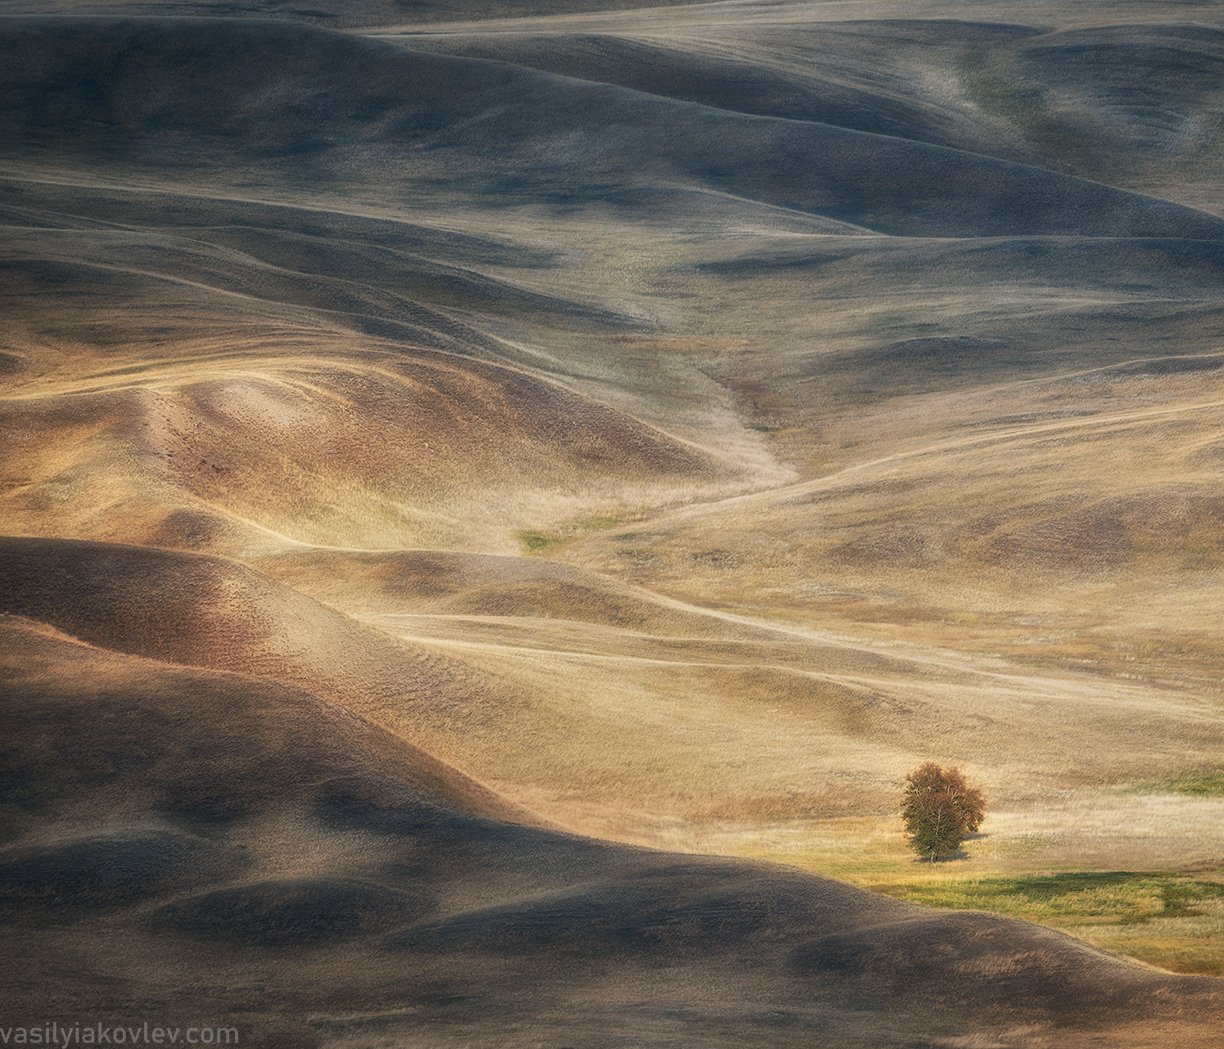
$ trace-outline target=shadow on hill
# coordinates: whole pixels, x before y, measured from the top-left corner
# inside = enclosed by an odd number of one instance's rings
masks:
[[[639,202],[660,186],[711,190],[898,234],[981,236],[1044,234],[1220,238],[1224,221],[1201,212],[1044,170],[923,143],[825,125],[741,114],[490,61],[408,51],[390,43],[280,24],[232,21],[8,19],[0,36],[0,102],[13,117],[0,136],[0,150],[11,159],[173,179],[188,171],[199,182],[273,184],[282,191],[392,194],[400,203],[447,194],[495,206],[531,202],[570,206],[593,205],[619,193]]]
[[[13,1017],[38,1008],[55,973],[72,960],[72,1015],[114,1014],[113,980],[124,981],[124,1015],[180,1016],[159,988],[191,985],[190,1011],[242,1018],[253,1038],[329,1036],[328,1015],[345,1014],[349,1034],[428,1032],[432,1045],[507,1044],[497,1029],[522,1024],[600,1046],[613,982],[633,1016],[616,1036],[650,1040],[683,1008],[686,1037],[780,1046],[831,1032],[846,1046],[912,1046],[915,1030],[933,1038],[1036,1024],[1066,1044],[1140,1017],[1165,1023],[1189,1046],[1205,1024],[1219,1006],[1215,982],[1171,977],[1100,954],[1048,930],[984,916],[930,912],[784,868],[678,856],[598,843],[504,820],[508,807],[385,731],[310,694],[262,677],[198,670],[85,644],[31,619],[9,617],[0,622],[4,783],[21,784],[0,806],[7,843],[0,854],[9,942],[5,975]],[[174,591],[150,586],[147,596],[167,619],[180,619]],[[100,546],[80,546],[78,556],[106,557]],[[44,602],[37,615],[70,622]]]

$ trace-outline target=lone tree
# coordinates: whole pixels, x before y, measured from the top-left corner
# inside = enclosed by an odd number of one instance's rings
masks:
[[[969,785],[958,768],[943,768],[929,761],[912,772],[907,777],[901,812],[908,840],[915,851],[933,862],[956,854],[963,839],[978,829],[985,815],[985,803],[981,792]]]

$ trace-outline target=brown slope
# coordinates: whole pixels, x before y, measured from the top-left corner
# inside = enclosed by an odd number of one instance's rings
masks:
[[[984,781],[1005,817],[999,843],[1016,842],[1012,819],[1042,822],[1042,791],[1072,791],[1091,820],[1107,820],[1112,800],[1100,790],[1209,759],[1221,738],[1212,720],[1185,698],[1079,680],[1021,675],[1006,665],[980,667],[937,650],[875,648],[835,638],[754,628],[741,620],[704,616],[615,587],[566,589],[582,575],[489,559],[463,559],[460,594],[480,595],[477,579],[486,571],[484,600],[513,576],[533,580],[522,610],[630,614],[641,625],[684,633],[654,638],[634,628],[516,616],[503,600],[499,617],[380,615],[365,626],[245,567],[217,558],[92,543],[12,539],[0,543],[4,611],[47,619],[74,636],[129,652],[292,683],[375,721],[561,825],[633,841],[726,849],[727,831],[845,816],[887,820],[903,772],[932,753],[961,764]],[[390,588],[375,603],[394,602],[399,555],[322,554],[317,564],[302,554],[289,577],[345,608],[364,579]],[[1202,841],[1160,838],[1168,855],[1198,854]],[[1088,731],[1101,745],[1085,756],[1079,742]],[[434,565],[434,555],[420,555],[407,564]]]
[[[1215,981],[1173,978],[1101,955],[1056,934],[996,918],[928,912],[782,869],[629,850],[489,820],[486,807],[421,770],[420,755],[296,691],[243,677],[198,672],[84,646],[25,619],[0,622],[5,781],[22,787],[4,796],[3,921],[11,948],[2,964],[13,1021],[53,1008],[62,1023],[79,1020],[197,1022],[201,1013],[238,1026],[244,1044],[313,1046],[393,1037],[408,1044],[527,1046],[542,1031],[593,1046],[687,1043],[785,1046],[831,1037],[847,1047],[954,1045],[970,1030],[1003,1046],[1090,1045],[1146,1046],[1165,1038],[1206,1047],[1224,1006]],[[192,985],[190,1001],[167,991]]]
[[[278,820],[282,810],[309,806],[329,790],[351,783],[396,790],[399,804],[530,823],[531,817],[449,766],[360,717],[301,689],[249,675],[199,670],[125,654],[72,638],[44,622],[5,614],[3,653],[7,690],[5,736],[16,745],[4,774],[11,793],[5,821],[6,836],[36,839],[52,836],[51,823],[82,828],[154,817],[201,834],[238,820]]]
[[[1000,816],[989,845],[1036,868],[1060,849],[1091,850],[1090,839],[1067,826],[1052,829],[1048,793],[1075,798],[1083,822],[1111,823],[1130,798],[1126,786],[1163,770],[1209,763],[1224,737],[1206,709],[1189,697],[1069,675],[1039,674],[1000,660],[974,661],[934,647],[866,645],[817,630],[794,629],[689,606],[585,572],[531,558],[506,558],[427,551],[371,552],[312,550],[260,559],[259,569],[390,634],[457,659],[530,697],[524,704],[497,704],[445,748],[503,791],[567,826],[630,841],[702,849],[754,849],[750,842],[822,838],[834,820],[873,820],[899,867],[905,862],[892,822],[897,786],[906,771],[932,754],[965,767],[985,785]],[[1127,850],[1131,863],[1166,863],[1174,856],[1212,857],[1210,840],[1170,828]],[[1025,838],[1016,821],[1045,828],[1040,850]],[[1085,755],[1080,741],[1088,732],[1099,744]],[[1096,852],[1092,863],[1119,863]]]
[[[1219,690],[1216,615],[1223,507],[1218,492],[1224,376],[1218,352],[1075,371],[1061,378],[1012,384],[944,400],[962,419],[961,431],[777,491],[693,507],[565,548],[574,562],[642,583],[641,551],[650,551],[649,584],[675,596],[750,602],[765,600],[810,623],[871,623],[873,632],[995,652],[1005,647],[1027,661],[1059,662],[1117,677],[1135,676],[1209,694]],[[899,398],[891,419],[902,426],[931,418],[929,402]],[[700,558],[716,534],[726,573],[709,570]]]
[[[0,542],[0,572],[6,581],[0,611],[42,620],[80,640],[136,655],[272,679],[300,687],[391,730],[403,739],[416,740],[445,726],[461,737],[465,724],[482,722],[487,706],[523,702],[516,690],[443,655],[393,640],[233,562],[217,558],[110,544],[7,538]]]
[[[183,343],[175,348],[189,359],[149,367],[133,382],[133,348],[93,379],[80,351],[75,366],[86,373],[0,398],[0,440],[5,448],[7,512],[13,530],[230,551],[301,541],[364,547],[485,542],[513,548],[512,531],[562,514],[659,498],[663,491],[726,484],[734,472],[708,453],[581,394],[527,373],[395,344],[262,329],[256,321],[232,323],[229,337],[208,330],[208,311],[195,312],[197,362]],[[29,357],[60,355],[27,348]]]
[[[644,589],[627,586],[612,579],[541,559],[432,550],[354,551],[311,549],[272,555],[256,562],[259,571],[355,616],[420,615],[537,618],[604,625],[637,632],[684,637],[741,638],[769,633],[733,623],[662,599]]]

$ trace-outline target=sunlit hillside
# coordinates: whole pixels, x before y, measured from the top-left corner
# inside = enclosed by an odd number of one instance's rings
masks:
[[[1224,21],[1215,5],[1184,0],[632,3],[628,0],[329,0],[320,7],[267,0],[5,0],[0,7],[0,633],[5,729],[0,889],[9,948],[1,979],[15,1022],[231,1018],[249,1045],[395,1047],[1211,1047],[1224,1020]],[[987,795],[988,819],[955,860],[919,863],[897,818],[904,775],[926,760],[959,766]]]

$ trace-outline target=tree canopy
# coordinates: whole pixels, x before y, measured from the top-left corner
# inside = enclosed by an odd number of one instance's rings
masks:
[[[933,861],[955,855],[965,837],[977,831],[985,815],[985,801],[980,791],[968,784],[960,770],[954,767],[944,768],[933,762],[926,762],[908,775],[904,792],[901,812],[908,840],[917,853]]]

